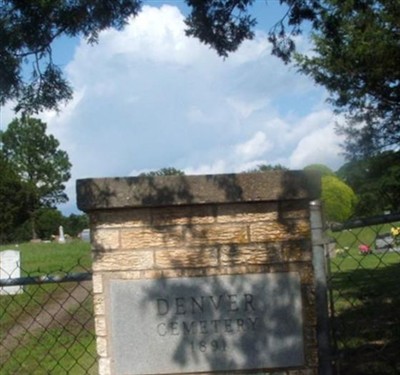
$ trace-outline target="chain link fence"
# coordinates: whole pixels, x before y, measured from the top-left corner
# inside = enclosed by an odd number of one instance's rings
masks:
[[[98,374],[95,341],[93,311],[91,274],[89,269],[84,272],[58,272],[49,274],[27,271],[18,263],[18,258],[12,258],[19,252],[13,251],[2,251],[0,294],[0,371],[1,375],[16,374]],[[24,277],[17,277],[20,273]]]
[[[391,375],[400,374],[400,214],[358,220],[334,227],[326,233],[332,242],[328,245],[329,267],[329,278],[331,321],[334,345],[336,352],[336,366],[338,374],[365,375],[371,374],[382,375]]]
[[[336,374],[341,375],[385,375],[400,374],[400,214],[359,220],[334,227],[326,232],[330,242],[327,247],[330,317]],[[19,260],[5,259],[3,250],[0,266],[0,369],[1,375],[16,374],[94,374],[98,372],[94,329],[90,264],[90,248],[82,249],[87,255],[84,261],[69,260],[69,268],[53,272],[34,271],[21,267]],[[49,258],[57,264],[61,261],[53,255]],[[64,252],[71,254],[72,248]],[[65,254],[59,257],[64,260]],[[11,258],[15,255],[9,252]]]

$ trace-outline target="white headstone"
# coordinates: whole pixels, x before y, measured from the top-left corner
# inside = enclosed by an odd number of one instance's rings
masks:
[[[66,242],[65,239],[64,233],[63,226],[60,225],[59,228],[59,238],[58,242],[60,243],[64,243]]]
[[[16,250],[6,250],[0,252],[0,279],[20,278],[20,252]],[[8,286],[0,287],[0,295],[11,295],[18,294],[23,292],[22,287],[23,286],[18,285],[14,286]]]

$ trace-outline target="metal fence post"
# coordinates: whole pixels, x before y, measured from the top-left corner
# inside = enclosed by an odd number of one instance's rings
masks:
[[[319,374],[324,375],[333,375],[332,363],[331,359],[330,330],[328,306],[327,269],[324,246],[325,242],[324,237],[324,233],[321,210],[321,202],[318,200],[310,202],[310,215],[312,240],[313,262],[315,277],[316,298],[317,320],[317,335],[318,345],[319,367]]]

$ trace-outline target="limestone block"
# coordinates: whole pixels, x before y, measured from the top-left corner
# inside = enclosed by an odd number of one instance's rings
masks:
[[[119,230],[115,229],[110,229],[106,228],[104,229],[95,229],[93,232],[93,240],[92,244],[95,251],[103,250],[114,250],[120,248],[119,235]]]
[[[197,225],[187,228],[186,235],[186,241],[188,245],[193,246],[198,246],[210,244],[247,243],[249,242],[248,231],[247,227],[243,225],[235,224],[223,225],[225,224],[217,224],[215,225]]]
[[[111,375],[111,367],[110,358],[106,358],[100,357],[98,361],[99,371],[99,375]]]
[[[157,267],[164,268],[189,268],[210,267],[214,267],[218,265],[218,252],[217,248],[199,248],[197,249],[189,249],[191,250],[184,249],[162,250],[155,251],[155,262]]]
[[[106,337],[102,337],[97,334],[96,341],[97,353],[99,356],[100,357],[107,357],[108,355],[107,345],[107,341]]]
[[[142,249],[160,247],[175,247],[183,244],[183,228],[180,226],[165,226],[163,227],[150,227],[144,228],[122,229],[121,232],[121,249]]]
[[[211,205],[205,205],[203,206],[166,207],[161,210],[157,209],[152,209],[152,219],[151,223],[153,226],[174,225],[184,225],[207,224],[213,224],[216,220],[215,208]]]
[[[266,264],[269,263],[283,261],[283,254],[281,246],[279,243],[272,243],[268,244],[261,244],[235,245],[226,245],[221,248],[221,263],[223,266],[236,265]]]
[[[150,209],[144,208],[138,208],[134,210],[122,210],[102,211],[98,211],[94,212],[91,216],[91,221],[93,225],[97,228],[101,229],[108,228],[137,227],[146,226],[151,223],[151,218]]]
[[[280,222],[258,223],[250,224],[250,238],[252,242],[259,242],[280,241],[307,238],[310,236],[310,225],[308,220],[293,220],[295,221]]]
[[[94,257],[95,259],[93,266],[93,271],[97,272],[106,271],[132,270],[147,269],[151,268],[154,264],[152,251],[141,251],[119,251],[104,253],[96,253]]]
[[[278,219],[278,202],[263,202],[261,203],[247,203],[224,205],[218,205],[217,220],[220,223],[246,223],[262,221],[273,221]]]

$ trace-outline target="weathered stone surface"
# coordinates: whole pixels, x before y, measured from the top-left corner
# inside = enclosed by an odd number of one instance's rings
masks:
[[[107,341],[106,337],[102,337],[97,334],[96,341],[97,354],[101,357],[107,357],[108,355],[107,345]]]
[[[194,176],[133,177],[119,178],[85,179],[77,181],[77,198],[78,208],[84,211],[115,208],[184,205],[190,205],[210,203],[219,203],[269,201],[290,199],[314,199],[319,197],[320,193],[319,175],[307,173],[300,171],[272,171],[268,173],[258,173]]]
[[[101,316],[95,316],[95,322],[96,332],[98,336],[102,336],[102,337],[107,335],[106,324],[106,320],[104,315],[99,315]]]
[[[103,278],[101,274],[94,274],[92,277],[93,292],[96,293],[103,293]]]
[[[105,298],[103,294],[94,294],[93,299],[93,303],[94,307],[95,315],[105,315],[105,307],[104,298]]]
[[[191,250],[184,249],[162,250],[155,251],[155,263],[156,267],[163,268],[174,268],[178,269],[187,268],[214,267],[218,265],[218,251],[216,247],[212,248],[207,248],[189,249]]]
[[[78,205],[90,214],[94,263],[93,268],[94,313],[99,357],[99,375],[228,373],[262,375],[317,374],[316,305],[315,303],[314,273],[311,259],[310,200],[318,196],[318,189],[308,175],[301,172],[272,172],[271,174],[218,175],[218,176],[169,176],[169,177],[82,180],[78,182]],[[268,317],[252,337],[245,332],[229,333],[235,323],[237,331],[243,328],[242,320],[248,316],[235,311],[235,296],[257,293],[263,296],[262,315]],[[175,298],[175,314],[163,314],[155,319],[165,318],[167,331],[144,331],[156,321],[146,307],[151,298],[168,289],[168,298]],[[219,306],[219,297],[231,299],[231,311],[206,313],[194,316],[188,308],[184,312],[181,297],[188,298],[194,294],[201,298],[214,297],[214,307]],[[190,336],[176,335],[178,329],[174,322],[180,322],[182,334],[183,321],[195,322],[198,331]],[[246,292],[249,283],[245,280],[262,279],[261,286]],[[203,353],[200,349],[218,344],[218,350]],[[224,353],[217,352],[223,343],[229,344]],[[293,329],[292,313],[297,321]],[[223,323],[206,323],[213,320],[223,321]],[[196,326],[188,325],[189,334]],[[218,326],[212,334],[207,329]],[[286,349],[295,341],[295,348]],[[171,292],[167,285],[174,285]],[[196,294],[197,291],[204,291],[204,294]],[[289,328],[286,325],[289,315]]]
[[[251,203],[237,203],[226,205],[218,205],[217,219],[218,223],[240,223],[244,222],[247,223],[263,221],[274,221],[278,219],[278,202],[255,202]]]
[[[144,208],[138,208],[135,210],[102,210],[94,212],[91,216],[91,221],[94,226],[99,229],[104,228],[113,228],[136,227],[142,227],[151,224],[151,216],[150,209]]]
[[[95,250],[112,250],[120,248],[119,235],[119,231],[115,229],[103,228],[101,229],[95,229],[92,236],[93,240],[92,239],[92,244]]]
[[[250,224],[250,240],[253,242],[264,242],[279,241],[299,239],[306,238],[310,237],[310,226],[308,220],[291,220],[293,221],[283,223],[279,222],[257,223]]]
[[[223,246],[221,249],[221,264],[225,266],[241,265],[264,264],[272,262],[283,261],[283,254],[281,246],[279,243],[272,243],[270,244],[256,244]]]
[[[104,271],[115,271],[132,270],[147,269],[152,267],[154,263],[154,257],[152,251],[129,251],[125,252],[119,252],[99,253],[95,253],[95,260],[93,266],[93,271],[97,272]]]
[[[198,205],[194,206],[186,206],[164,207],[162,210],[153,208],[151,210],[152,217],[151,221],[151,225],[155,226],[168,225],[184,225],[207,224],[213,224],[216,220],[216,211],[214,206],[210,205]]]
[[[167,226],[163,227],[151,227],[143,228],[121,229],[121,249],[142,249],[158,247],[172,247],[181,246],[184,242],[184,228],[181,226]]]
[[[110,280],[110,321],[112,334],[110,348],[113,361],[113,374],[164,374],[242,370],[304,366],[302,307],[301,304],[300,277],[294,273],[270,274],[223,276],[152,280]]]
[[[197,225],[187,228],[186,233],[186,241],[189,246],[195,246],[211,244],[245,243],[249,242],[248,230],[247,226],[238,224],[216,224],[206,226]]]

